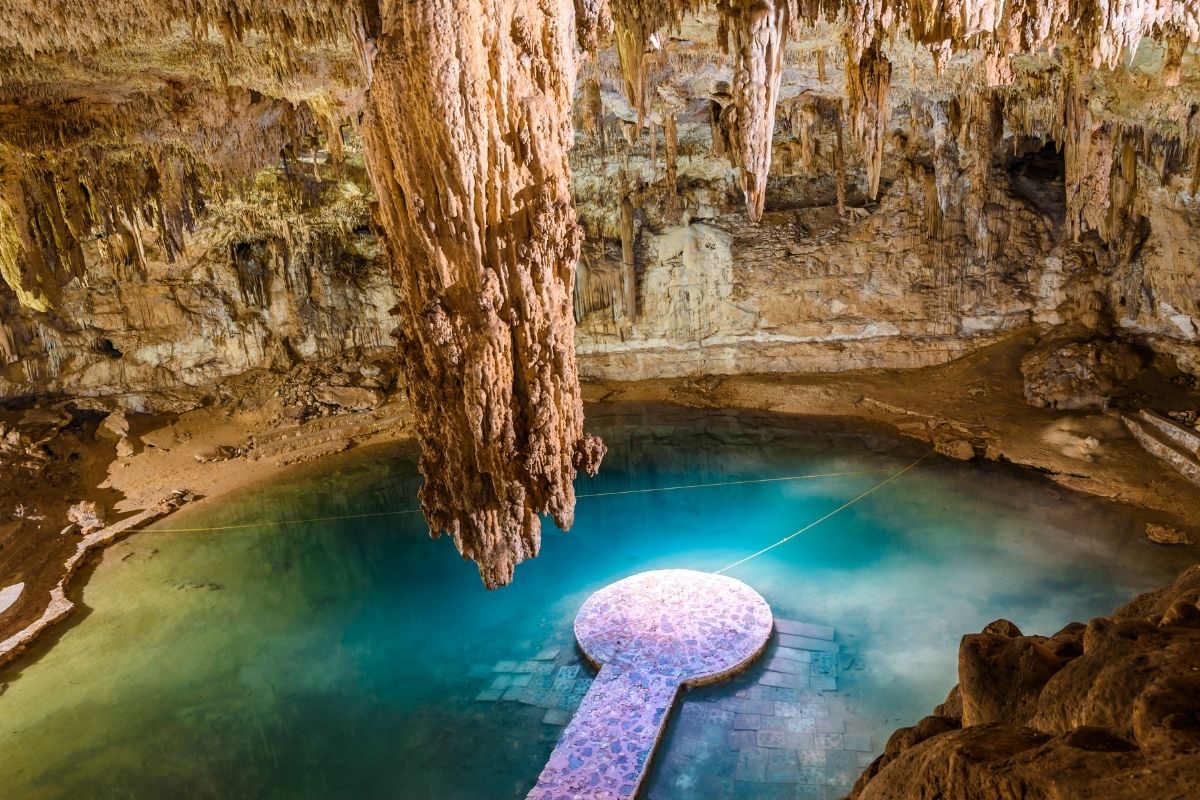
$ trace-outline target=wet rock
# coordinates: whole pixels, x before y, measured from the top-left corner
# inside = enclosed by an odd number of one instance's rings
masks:
[[[118,458],[128,458],[135,454],[135,449],[132,443],[128,437],[123,437],[116,443],[116,454]]]
[[[106,526],[107,522],[103,510],[93,501],[80,501],[68,509],[68,520],[79,527],[81,533],[87,535]]]
[[[1047,407],[1068,410],[1106,409],[1113,398],[1125,394],[1129,383],[1139,374],[1143,367],[1142,359],[1131,346],[1120,342],[1092,341],[1035,349],[1023,358],[1021,365],[1026,400],[1032,406],[1042,408]]]
[[[975,457],[975,449],[973,445],[970,441],[964,439],[941,440],[934,443],[934,449],[939,453],[948,457],[960,460],[970,460]]]
[[[1163,524],[1150,522],[1146,524],[1145,529],[1146,536],[1152,541],[1161,544],[1176,544],[1189,545],[1194,543],[1194,538],[1188,531],[1175,527]]]
[[[1069,625],[1051,637],[1027,636],[1005,620],[992,623],[980,634],[964,637],[960,653],[960,694],[963,706],[962,729],[950,717],[928,717],[915,727],[896,731],[883,754],[858,780],[850,797],[859,800],[915,800],[933,797],[961,798],[1100,797],[1112,800],[1193,796],[1200,767],[1200,633],[1200,568],[1199,564],[1182,573],[1172,586],[1142,595],[1110,617]],[[955,692],[938,711],[955,707]]]

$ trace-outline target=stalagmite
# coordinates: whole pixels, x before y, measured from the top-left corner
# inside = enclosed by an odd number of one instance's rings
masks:
[[[392,5],[383,21],[364,131],[368,166],[379,197],[379,222],[387,237],[401,291],[399,343],[422,446],[422,504],[432,535],[448,533],[463,556],[477,562],[485,585],[493,588],[511,581],[516,564],[540,550],[540,515],[549,513],[563,530],[573,524],[575,471],[596,472],[604,449],[597,438],[585,434],[574,350],[571,290],[581,234],[572,208],[567,150],[572,141],[571,102],[575,79],[574,13],[536,0],[430,0]]]

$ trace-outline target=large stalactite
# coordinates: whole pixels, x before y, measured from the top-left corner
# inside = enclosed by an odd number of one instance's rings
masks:
[[[399,346],[422,445],[422,504],[432,534],[448,533],[463,556],[476,561],[485,584],[494,588],[512,580],[515,565],[539,552],[541,514],[549,513],[563,530],[572,526],[576,469],[595,474],[605,448],[585,432],[574,349],[571,289],[581,238],[572,204],[567,150],[572,141],[571,104],[575,81],[574,14],[560,3],[526,0],[429,0],[393,5],[382,24],[364,128],[368,165],[379,196],[379,221],[389,243],[401,292]]]
[[[745,197],[747,212],[752,220],[760,221],[764,210],[783,60],[791,18],[791,0],[723,0],[719,6],[722,26],[728,34],[733,63],[732,93],[734,110],[731,160],[739,171],[739,183]]]

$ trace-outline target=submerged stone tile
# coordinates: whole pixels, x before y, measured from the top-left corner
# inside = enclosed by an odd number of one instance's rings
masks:
[[[482,691],[476,696],[475,701],[492,702],[500,700],[503,695],[503,690],[497,689],[487,689]]]
[[[811,662],[812,654],[810,651],[792,648],[780,645],[774,649],[773,657],[775,658],[798,662],[807,664]]]
[[[863,752],[869,752],[871,749],[869,736],[864,734],[850,733],[844,734],[844,749]]]
[[[837,653],[840,649],[837,643],[828,640],[796,635],[780,633],[778,637],[781,645],[790,648],[802,650]]]
[[[781,633],[796,635],[810,638],[833,641],[835,635],[835,629],[829,627],[798,621],[777,618],[775,620],[775,629]]]
[[[547,648],[540,651],[534,656],[534,660],[541,661],[551,661],[557,658],[560,651],[559,648]]]

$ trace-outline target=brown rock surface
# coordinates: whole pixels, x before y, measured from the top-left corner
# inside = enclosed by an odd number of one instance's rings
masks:
[[[1181,798],[1194,796],[1200,767],[1200,621],[1200,565],[1183,572],[1172,586],[1140,596],[1110,617],[1072,625],[1052,637],[1022,636],[1010,622],[992,623],[983,633],[964,637],[960,652],[960,684],[939,713],[893,735],[883,753],[858,780],[851,797],[866,800],[943,797],[1026,798],[1030,797]]]

